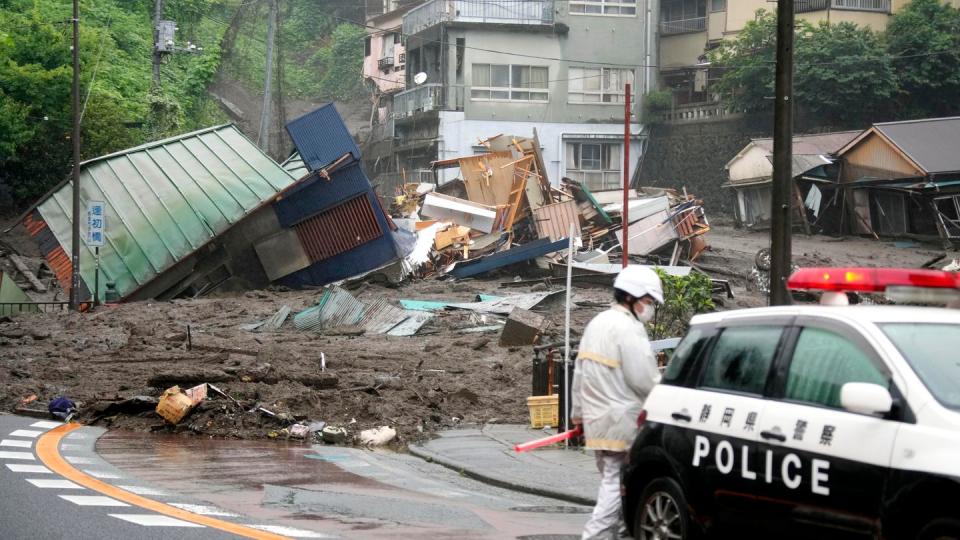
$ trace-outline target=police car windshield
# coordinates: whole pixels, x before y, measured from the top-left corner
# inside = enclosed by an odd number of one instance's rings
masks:
[[[946,407],[960,411],[960,356],[956,355],[960,347],[960,324],[893,323],[878,325],[895,345],[937,400]]]

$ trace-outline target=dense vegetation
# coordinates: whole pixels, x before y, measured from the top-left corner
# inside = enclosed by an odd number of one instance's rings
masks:
[[[177,44],[184,47],[188,41],[204,48],[201,54],[173,54],[166,57],[159,89],[152,85],[153,0],[81,0],[81,43],[82,159],[87,159],[174,134],[186,132],[227,121],[206,90],[220,76],[240,83],[253,94],[262,93],[268,7],[267,0],[167,0],[163,17],[177,21]],[[33,200],[68,175],[71,164],[71,69],[72,4],[71,0],[0,0],[0,211]],[[280,20],[276,56],[278,86],[283,95],[314,100],[353,99],[364,93],[361,76],[364,28],[348,22],[362,19],[362,2],[346,3],[341,0],[278,0]]]
[[[960,10],[938,0],[914,0],[892,17],[886,32],[880,33],[848,23],[814,25],[798,19],[795,37],[795,102],[803,114],[811,115],[811,122],[828,125],[858,127],[877,121],[960,114]],[[776,29],[776,16],[762,9],[735,39],[725,42],[710,54],[711,64],[722,73],[715,89],[735,109],[747,112],[769,112],[773,108]]]

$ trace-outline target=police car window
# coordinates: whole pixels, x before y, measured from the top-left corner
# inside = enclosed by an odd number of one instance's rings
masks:
[[[811,403],[841,409],[840,392],[842,385],[849,382],[862,382],[878,384],[885,387],[889,386],[888,377],[881,372],[862,349],[844,337],[833,332],[817,328],[803,328],[796,344],[787,377],[785,399]]]
[[[960,324],[889,323],[880,325],[881,329],[891,340],[936,399],[944,406],[956,410],[960,410],[960,349]]]
[[[662,381],[666,383],[677,382],[681,377],[685,378],[685,374],[689,372],[689,365],[703,347],[705,343],[710,338],[704,338],[704,333],[701,329],[695,328],[690,330],[675,350],[664,372]]]
[[[734,327],[725,329],[718,339],[711,353],[701,386],[711,388],[755,394],[762,394],[770,367],[774,359],[782,331],[782,327],[772,326],[757,326],[753,327]]]

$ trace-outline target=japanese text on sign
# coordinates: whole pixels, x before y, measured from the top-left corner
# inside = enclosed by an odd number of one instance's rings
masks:
[[[91,247],[100,247],[104,245],[105,241],[104,232],[105,234],[105,203],[100,201],[88,201],[87,206],[87,244]]]

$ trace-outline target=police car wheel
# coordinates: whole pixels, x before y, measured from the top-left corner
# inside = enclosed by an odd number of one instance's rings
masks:
[[[917,540],[960,540],[960,520],[948,518],[938,519],[933,520],[923,527],[917,537]]]
[[[679,485],[672,478],[662,477],[654,480],[648,484],[642,493],[635,520],[635,540],[689,540],[693,537],[691,520],[686,500]]]

